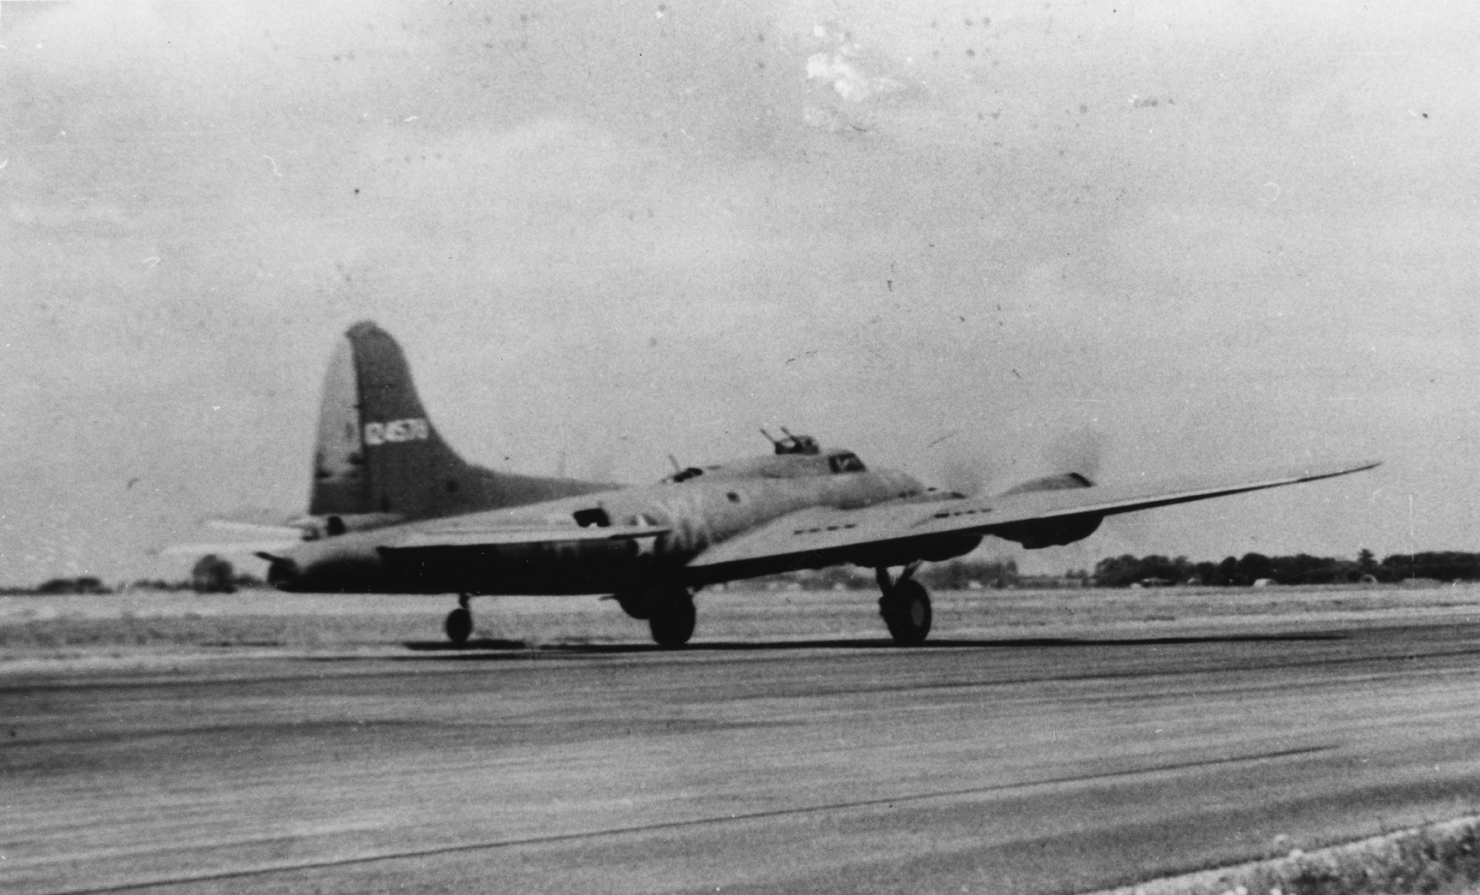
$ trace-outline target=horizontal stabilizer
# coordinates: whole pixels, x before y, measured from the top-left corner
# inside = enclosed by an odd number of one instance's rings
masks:
[[[272,524],[213,519],[205,522],[206,527],[215,530],[239,532],[258,535],[264,537],[275,537],[285,539],[302,538],[307,529],[296,525],[286,524]]]
[[[300,536],[295,538],[246,542],[175,544],[153,551],[153,555],[170,556],[203,556],[208,554],[223,555],[255,555],[261,553],[277,553],[301,546],[304,542]]]

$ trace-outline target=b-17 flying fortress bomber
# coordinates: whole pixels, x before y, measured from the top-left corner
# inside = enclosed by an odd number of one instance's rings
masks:
[[[442,440],[416,394],[404,355],[392,337],[370,321],[350,327],[333,357],[324,387],[308,515],[292,523],[291,539],[256,554],[269,561],[269,583],[286,591],[460,595],[444,626],[452,642],[464,643],[474,627],[468,599],[481,595],[609,595],[630,617],[648,622],[654,642],[669,648],[686,644],[695,629],[694,593],[707,585],[790,571],[850,563],[875,570],[882,594],[878,608],[891,635],[898,644],[920,644],[931,630],[931,603],[926,589],[912,577],[921,563],[964,556],[989,535],[1034,548],[1068,544],[1089,536],[1111,515],[1332,477],[1372,468],[1376,462],[1330,464],[1231,480],[1194,480],[1101,487],[1075,471],[1039,478],[993,496],[971,496],[927,487],[903,472],[873,468],[849,450],[823,448],[811,437],[784,432],[770,455],[678,471],[655,485],[631,486],[500,473],[465,462]]]

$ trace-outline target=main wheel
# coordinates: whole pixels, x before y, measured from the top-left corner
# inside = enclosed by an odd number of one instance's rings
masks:
[[[922,585],[912,579],[906,579],[893,586],[879,601],[880,613],[894,641],[900,645],[915,645],[924,641],[928,635],[932,620],[932,612],[928,592]]]
[[[444,623],[444,630],[449,640],[455,644],[464,644],[468,639],[473,627],[473,621],[470,609],[459,607],[448,614]]]
[[[629,617],[645,621],[651,619],[651,609],[653,601],[648,593],[641,591],[616,593],[611,596]]]
[[[652,638],[662,648],[674,648],[682,646],[688,642],[694,632],[696,621],[696,612],[692,597],[687,591],[682,591],[671,598],[652,602],[648,621]]]

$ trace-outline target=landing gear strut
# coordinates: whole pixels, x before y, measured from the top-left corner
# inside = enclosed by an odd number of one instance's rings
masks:
[[[932,613],[929,595],[925,587],[911,577],[920,565],[916,562],[906,566],[897,581],[892,579],[887,568],[883,567],[876,569],[876,576],[882,592],[879,602],[879,612],[897,645],[917,645],[925,640],[931,628]]]
[[[473,627],[473,621],[469,605],[469,594],[460,594],[458,598],[459,608],[452,610],[448,615],[444,623],[444,630],[450,642],[460,645],[467,641]]]

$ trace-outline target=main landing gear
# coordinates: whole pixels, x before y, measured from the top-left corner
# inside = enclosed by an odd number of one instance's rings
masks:
[[[692,636],[696,623],[696,612],[691,591],[683,587],[662,587],[618,593],[612,596],[628,615],[636,619],[648,621],[652,638],[661,648],[673,648],[684,646]]]
[[[920,644],[925,640],[931,627],[932,613],[929,595],[925,587],[912,578],[921,563],[915,562],[905,567],[897,581],[892,579],[887,567],[876,568],[876,577],[883,593],[878,603],[880,614],[896,644],[904,646]]]
[[[648,620],[652,638],[657,645],[664,648],[676,648],[685,645],[692,636],[696,625],[696,612],[691,593],[684,589],[675,593],[668,599],[656,603]]]
[[[467,641],[473,628],[473,621],[469,605],[469,594],[460,594],[458,598],[459,608],[452,610],[448,615],[444,623],[444,630],[450,642],[460,645]]]

